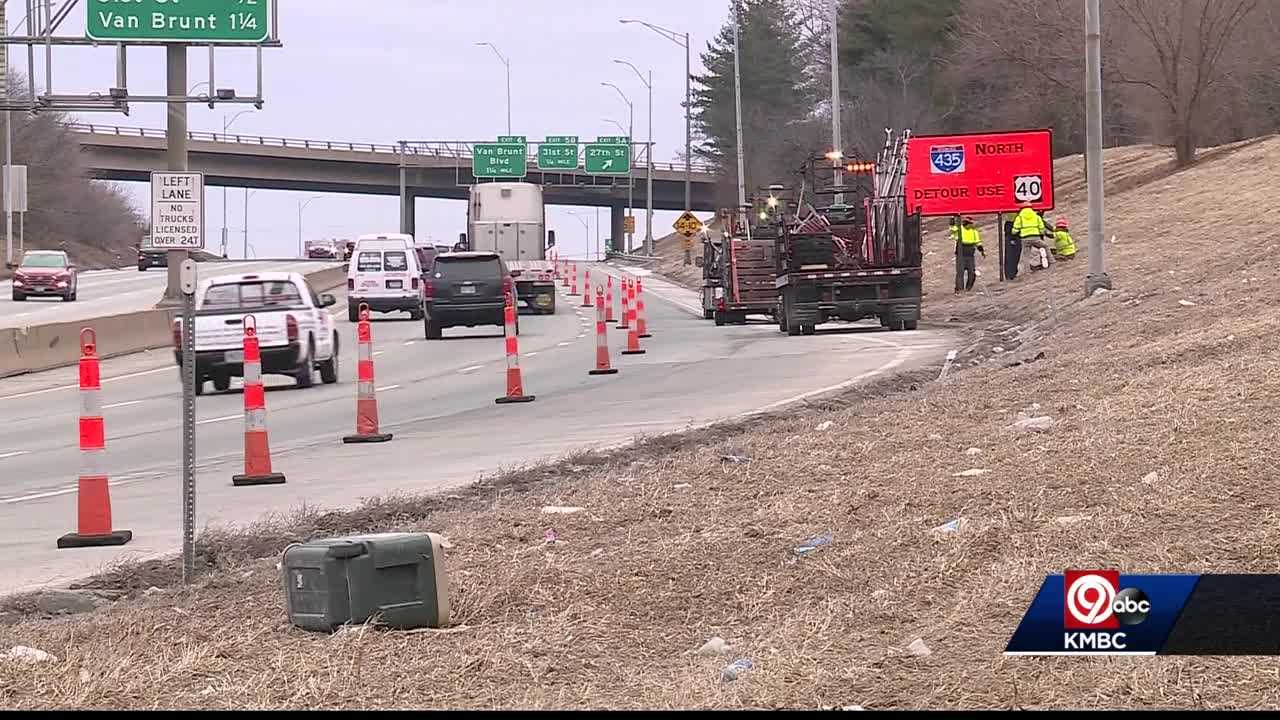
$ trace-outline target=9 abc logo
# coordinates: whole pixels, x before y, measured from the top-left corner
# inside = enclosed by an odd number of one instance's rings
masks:
[[[1088,571],[1066,571],[1064,579],[1064,627],[1069,630],[1114,630],[1124,626],[1135,626],[1146,620],[1151,610],[1151,603],[1147,595],[1140,589],[1131,587],[1123,589],[1119,588],[1119,571],[1092,570]]]

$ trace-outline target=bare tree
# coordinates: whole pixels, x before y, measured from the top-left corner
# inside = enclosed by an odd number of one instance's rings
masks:
[[[1147,89],[1158,99],[1169,140],[1174,147],[1177,165],[1184,166],[1194,161],[1199,135],[1209,106],[1206,102],[1210,95],[1225,79],[1221,62],[1228,47],[1237,37],[1242,22],[1257,10],[1257,0],[1117,0],[1114,6],[1135,36],[1144,42],[1128,43],[1126,57],[1120,62],[1111,63],[1111,73],[1122,83]]]

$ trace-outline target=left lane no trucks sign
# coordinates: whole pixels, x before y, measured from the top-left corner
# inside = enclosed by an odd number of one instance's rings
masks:
[[[153,247],[157,249],[188,250],[204,250],[204,238],[204,182],[202,173],[184,172],[151,172],[151,235]]]

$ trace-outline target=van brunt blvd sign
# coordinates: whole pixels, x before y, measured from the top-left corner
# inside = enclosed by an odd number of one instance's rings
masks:
[[[152,172],[151,177],[151,230],[152,246],[157,249],[188,250],[203,250],[205,246],[204,239],[204,216],[203,212],[204,184],[202,173],[180,172]]]
[[[87,0],[86,36],[92,40],[117,42],[260,43],[268,39],[269,27],[269,0]]]

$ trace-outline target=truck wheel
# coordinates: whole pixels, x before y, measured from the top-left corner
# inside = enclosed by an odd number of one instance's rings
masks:
[[[783,318],[781,324],[788,336],[797,336],[801,334],[801,327],[796,319],[792,310],[791,304],[784,295],[783,302]]]
[[[718,327],[723,327],[726,323],[724,314],[718,311],[713,311],[714,324]]]
[[[12,294],[12,300],[15,302],[22,302],[26,301],[27,297],[26,295],[15,291]]]
[[[353,323],[358,322],[359,318],[359,312],[357,306],[349,302],[348,307],[348,320]]]
[[[916,330],[918,326],[918,320],[909,320],[903,322],[903,328],[906,330]]]
[[[428,319],[424,320],[424,337],[428,340],[438,340],[442,339],[442,328],[437,324]]]
[[[814,335],[816,332],[816,325],[804,325],[801,329],[802,335]]]
[[[313,372],[313,360],[315,353],[313,340],[309,340],[307,352],[306,356],[299,362],[294,375],[296,383],[296,387],[303,389],[312,387],[314,383]]]
[[[703,314],[703,319],[713,319],[715,314],[714,310],[704,309]]]
[[[322,382],[325,384],[334,384],[338,382],[339,370],[339,338],[337,333],[334,333],[331,357],[319,364],[319,370]]]
[[[219,392],[225,392],[230,389],[231,379],[229,372],[215,373],[212,379],[215,390]]]
[[[425,311],[421,309],[409,310],[410,319],[414,321],[421,320],[425,317]]]

